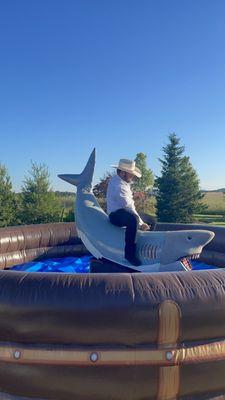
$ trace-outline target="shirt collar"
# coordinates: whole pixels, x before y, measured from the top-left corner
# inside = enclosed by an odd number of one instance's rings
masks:
[[[119,181],[122,181],[123,184],[130,186],[130,183],[129,183],[124,180],[117,174],[116,175]]]

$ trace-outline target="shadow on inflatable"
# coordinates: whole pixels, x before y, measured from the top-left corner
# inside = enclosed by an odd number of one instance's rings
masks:
[[[219,267],[215,270],[165,273],[103,273],[77,274],[31,273],[10,271],[10,266],[41,258],[88,254],[78,238],[74,223],[60,223],[0,229],[0,399],[83,400],[140,400],[203,399],[224,398],[225,390],[224,372],[225,368],[225,272],[220,267],[225,267],[225,228],[210,227],[215,234],[214,240],[205,247],[200,260]],[[156,230],[203,229],[209,227],[193,225],[158,224]]]

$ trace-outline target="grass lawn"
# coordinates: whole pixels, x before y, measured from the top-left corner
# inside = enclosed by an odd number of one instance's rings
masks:
[[[208,214],[204,215],[200,214],[196,214],[195,217],[196,222],[200,222],[202,223],[214,225],[225,226],[225,217],[222,215],[217,215],[211,214],[213,215]]]
[[[225,195],[221,192],[209,192],[205,193],[203,198],[202,201],[208,208],[206,212],[206,214],[215,214],[218,216],[222,215],[220,214],[225,214]]]
[[[208,192],[204,194],[203,201],[202,201],[208,208],[205,213],[204,215],[195,215],[196,222],[200,222],[202,223],[221,226],[225,226],[225,197],[224,193],[220,192]]]

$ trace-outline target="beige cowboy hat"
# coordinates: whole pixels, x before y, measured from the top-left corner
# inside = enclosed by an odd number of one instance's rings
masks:
[[[140,169],[135,165],[135,161],[127,159],[120,159],[118,165],[111,165],[111,167],[119,169],[119,170],[127,172],[139,178],[142,176]]]

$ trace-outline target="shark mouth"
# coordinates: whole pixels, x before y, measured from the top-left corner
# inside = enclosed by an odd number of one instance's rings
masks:
[[[193,254],[193,255],[180,258],[179,260],[182,264],[186,270],[192,270],[192,267],[191,260],[194,260],[199,259],[200,255],[200,253],[196,253],[198,254]]]

